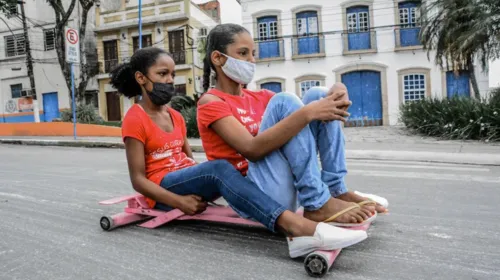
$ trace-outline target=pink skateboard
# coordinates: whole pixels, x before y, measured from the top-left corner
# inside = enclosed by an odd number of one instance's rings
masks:
[[[123,202],[127,202],[124,212],[109,216],[105,216],[101,217],[100,222],[101,228],[106,231],[110,231],[118,227],[123,226],[137,222],[143,222],[139,226],[151,229],[161,226],[173,220],[201,220],[225,223],[254,226],[265,228],[260,223],[239,217],[236,212],[229,207],[223,206],[209,206],[206,211],[201,214],[190,216],[185,214],[177,209],[167,212],[150,208],[141,194],[136,194],[98,202],[102,205],[110,205]],[[330,251],[315,251],[306,256],[304,263],[305,269],[310,276],[320,278],[327,274],[334,261],[340,253],[341,249]],[[367,230],[370,224],[358,227],[350,229],[358,229]]]

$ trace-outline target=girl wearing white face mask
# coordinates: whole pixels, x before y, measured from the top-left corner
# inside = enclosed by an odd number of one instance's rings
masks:
[[[294,212],[300,206],[304,206],[304,216],[310,220],[345,226],[356,226],[374,220],[378,213],[387,211],[388,201],[378,196],[348,191],[343,179],[346,174],[344,140],[341,124],[348,115],[347,110],[350,104],[345,86],[339,83],[329,89],[322,87],[312,87],[301,100],[293,93],[273,93],[267,90],[253,91],[241,88],[252,81],[255,70],[255,50],[253,38],[245,28],[234,24],[223,24],[215,27],[208,36],[204,69],[204,87],[206,92],[200,99],[198,105],[198,126],[208,160],[226,159],[270,196]],[[216,83],[214,88],[209,89],[210,75],[211,71],[215,71]],[[321,170],[316,158],[319,151],[322,165]]]

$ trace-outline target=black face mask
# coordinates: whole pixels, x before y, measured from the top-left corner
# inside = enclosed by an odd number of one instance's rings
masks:
[[[162,106],[170,102],[173,96],[175,96],[175,88],[173,83],[161,83],[153,82],[150,80],[153,84],[153,88],[152,91],[146,91],[152,103],[158,106]]]

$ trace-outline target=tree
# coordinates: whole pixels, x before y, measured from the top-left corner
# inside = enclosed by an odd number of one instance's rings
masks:
[[[18,0],[0,0],[0,12],[7,13],[5,14],[9,13],[9,8],[10,8],[17,5]]]
[[[435,51],[435,63],[439,66],[453,69],[455,71],[463,69],[468,71],[475,96],[479,94],[479,89],[475,73],[474,60],[478,60],[483,71],[487,69],[489,60],[497,58],[499,53],[498,20],[500,0],[436,0],[427,2],[423,12],[426,17],[422,24],[422,29],[420,35],[420,39],[429,57],[432,50]]]
[[[80,18],[81,20],[79,28],[80,54],[81,61],[80,62],[79,81],[78,85],[75,85],[75,99],[78,101],[82,101],[89,79],[97,74],[97,61],[92,60],[87,58],[86,46],[85,42],[87,21],[88,12],[92,8],[96,1],[97,0],[79,0],[81,7],[81,11]],[[61,0],[47,0],[55,13],[55,19],[56,23],[55,32],[55,41],[58,60],[69,91],[70,99],[71,101],[71,78],[70,65],[65,60],[65,37],[64,30],[70,17],[74,10],[77,0],[70,0],[69,7],[65,9]]]

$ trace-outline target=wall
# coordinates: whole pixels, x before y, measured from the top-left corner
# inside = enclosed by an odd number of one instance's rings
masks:
[[[336,71],[340,71],[347,66],[375,65],[385,68],[386,75],[388,124],[392,125],[397,124],[400,101],[398,70],[409,68],[425,68],[430,69],[430,85],[431,95],[435,97],[442,97],[443,89],[443,72],[427,59],[427,54],[421,49],[401,51],[395,52],[395,32],[393,26],[395,22],[395,10],[393,1],[379,0],[373,1],[372,22],[371,26],[390,26],[386,28],[376,28],[377,53],[344,55],[343,42],[341,32],[344,28],[344,24],[342,12],[341,3],[347,3],[352,1],[333,2],[326,0],[317,0],[308,2],[321,7],[319,27],[319,31],[335,33],[330,35],[325,35],[325,57],[320,58],[292,59],[292,45],[290,37],[286,38],[284,43],[285,55],[285,61],[258,62],[257,71],[253,83],[247,87],[252,88],[257,88],[256,81],[267,78],[274,77],[285,79],[286,83],[285,87],[287,92],[296,92],[296,86],[295,79],[302,76],[314,74],[325,76],[325,86],[330,86],[337,81]],[[254,19],[252,14],[267,10],[280,10],[281,35],[288,36],[294,34],[294,24],[292,9],[305,6],[304,1],[296,0],[288,1],[242,1],[243,19],[243,24],[252,34],[255,39],[254,28]],[[480,86],[481,94],[485,95],[488,91],[488,76],[478,70],[477,78]]]
[[[220,3],[216,0],[208,2],[205,3],[199,4],[198,3],[198,7],[210,15],[214,20],[219,21],[220,21]]]
[[[242,10],[240,4],[235,0],[218,0],[220,8],[220,22],[223,23],[231,23],[242,24]],[[196,3],[197,4],[201,4],[209,2],[208,0],[193,0],[192,2]]]
[[[489,82],[489,86],[492,88],[496,87],[500,87],[500,60],[495,60],[490,63]]]

